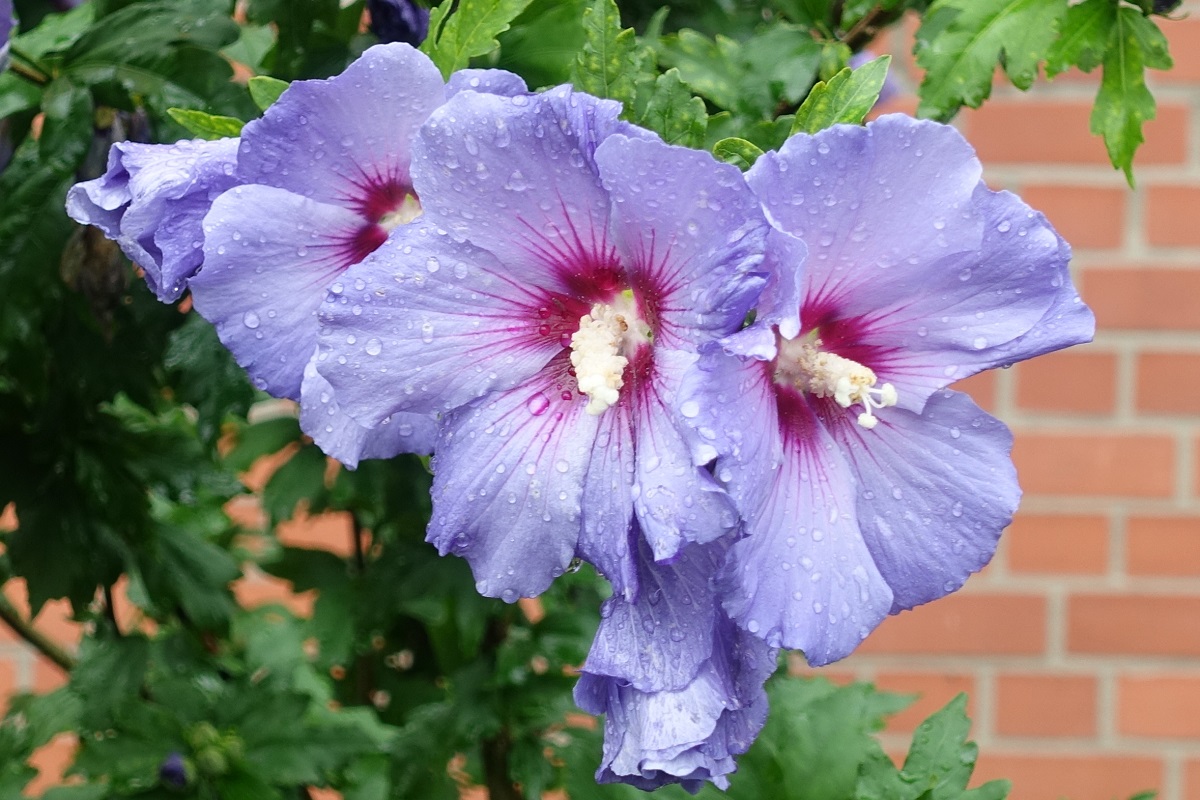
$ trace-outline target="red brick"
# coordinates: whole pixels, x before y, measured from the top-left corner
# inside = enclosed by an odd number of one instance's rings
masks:
[[[59,733],[48,743],[34,752],[28,762],[39,771],[39,775],[27,785],[25,792],[34,798],[40,796],[48,789],[62,784],[65,771],[72,762],[78,745],[77,737],[70,733]]]
[[[1043,652],[1045,642],[1045,600],[1041,595],[957,594],[889,618],[865,640],[859,651],[866,653],[920,654],[1034,654]]]
[[[1091,755],[1069,756],[1065,755],[1011,754],[983,750],[971,784],[977,785],[988,780],[1007,778],[1013,781],[1013,790],[1008,800],[1061,800],[1068,797],[1074,800],[1109,800],[1128,797],[1139,791],[1159,788],[1163,781],[1163,765],[1160,759],[1149,757],[1097,752]]]
[[[975,680],[970,674],[899,672],[887,672],[876,675],[875,684],[880,690],[905,694],[915,694],[919,697],[910,707],[889,719],[885,730],[895,733],[911,733],[923,721],[959,694],[965,692],[968,696],[968,715],[974,719]]]
[[[1022,486],[1027,493],[1057,495],[1090,495],[1110,497],[1170,497],[1174,491],[1174,439],[1164,436],[1072,432],[1066,433],[1021,431],[1016,437],[1013,454]]]
[[[1200,759],[1194,759],[1187,762],[1185,768],[1185,780],[1186,792],[1184,796],[1187,800],[1200,800]]]
[[[1161,22],[1161,27],[1168,39],[1171,55],[1174,60],[1173,69],[1166,71],[1153,71],[1149,73],[1154,82],[1166,82],[1181,83],[1200,81],[1200,21],[1194,19],[1177,19]]]
[[[1057,230],[1075,249],[1120,247],[1123,239],[1128,191],[1123,187],[1093,187],[1056,184],[1052,185],[1025,185],[1021,192],[1022,198],[1032,207],[1044,213]]]
[[[1006,550],[1009,569],[1016,573],[1101,574],[1106,571],[1108,562],[1108,523],[1105,517],[1086,516],[1019,514],[1001,540]]]
[[[996,370],[988,370],[956,382],[949,388],[969,394],[978,405],[985,410],[994,412],[996,407]]]
[[[53,691],[61,687],[67,683],[68,677],[61,667],[41,657],[34,666],[32,691],[41,694]]]
[[[330,512],[310,517],[302,511],[292,519],[279,525],[277,529],[277,536],[283,544],[293,547],[327,550],[344,558],[349,557],[353,552],[353,532],[351,515],[347,512]]]
[[[1115,407],[1116,385],[1116,356],[1111,353],[1086,349],[1075,349],[1046,355],[1016,365],[1017,405],[1028,410],[1100,414],[1112,413]]]
[[[1189,415],[1200,414],[1200,353],[1142,352],[1137,359],[1137,407],[1141,412]]]
[[[1149,186],[1146,190],[1146,237],[1151,244],[1165,246],[1200,246],[1200,226],[1196,225],[1195,211],[1200,207],[1200,186]]]
[[[1180,738],[1200,738],[1200,673],[1121,676],[1118,682],[1118,729],[1120,733],[1131,736]]]
[[[1126,535],[1126,567],[1129,574],[1134,575],[1187,577],[1200,575],[1200,517],[1136,517],[1129,520]]]
[[[999,676],[996,686],[997,694],[995,729],[999,735],[1055,737],[1086,737],[1095,735],[1097,723],[1096,700],[1096,678],[1088,676],[1013,674]]]
[[[1200,656],[1200,595],[1109,595],[1089,594],[1070,597],[1068,603],[1068,651],[1076,653],[1127,655]]]
[[[1200,331],[1200,269],[1163,269],[1147,267],[1142,269],[1084,269],[1079,289],[1096,315],[1096,324],[1101,330]]]
[[[962,115],[967,137],[985,163],[1026,163],[1109,164],[1102,140],[1089,132],[1090,102],[1006,99],[997,98],[985,103],[979,110],[966,110]],[[1188,139],[1187,106],[1159,102],[1157,118],[1144,127],[1146,140],[1136,157],[1136,164],[1174,164],[1186,162]]]

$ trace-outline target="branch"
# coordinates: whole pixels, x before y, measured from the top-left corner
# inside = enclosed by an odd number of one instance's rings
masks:
[[[116,614],[115,604],[112,587],[107,584],[103,586],[103,590],[105,609],[105,614],[113,629],[115,634],[118,638],[122,637],[122,632],[119,625]]]
[[[903,8],[888,10],[877,4],[865,15],[842,37],[842,41],[855,53],[860,51],[879,35],[882,31],[901,17],[904,12]]]
[[[21,77],[39,86],[44,86],[50,82],[51,78],[40,66],[36,60],[24,53],[10,42],[9,51],[14,60],[10,63],[9,68]],[[20,64],[16,59],[25,62]]]
[[[76,664],[76,659],[59,645],[34,627],[31,621],[26,620],[6,596],[0,593],[0,618],[17,634],[47,658],[65,671],[70,672]]]

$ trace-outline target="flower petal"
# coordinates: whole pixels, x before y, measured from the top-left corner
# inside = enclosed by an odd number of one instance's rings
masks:
[[[726,494],[709,473],[694,463],[691,446],[681,431],[683,422],[676,408],[678,387],[685,373],[697,359],[693,354],[656,347],[650,379],[642,378],[629,394],[632,405],[636,447],[633,504],[640,525],[656,559],[660,561],[673,558],[686,542],[709,542],[733,530],[738,524],[737,514]]]
[[[631,418],[628,404],[617,404],[598,417],[598,428],[584,484],[582,524],[576,554],[595,567],[600,574],[610,582],[614,594],[630,599],[636,594],[638,587],[635,560],[637,544],[633,529],[633,503],[632,492],[635,452]]]
[[[565,570],[574,555],[578,536],[584,475],[596,435],[596,423],[580,403],[560,398],[570,364],[564,356],[518,388],[492,394],[446,415],[435,447],[433,497],[434,507],[427,538],[443,555],[452,551],[470,562],[480,594],[512,602],[522,596],[537,596]]]
[[[760,268],[768,228],[758,202],[735,166],[718,162],[707,152],[672,146],[656,141],[614,135],[604,140],[596,150],[596,162],[613,202],[612,232],[629,280],[641,297],[654,297],[659,337],[656,344],[687,348],[737,330],[760,294],[767,277]]]
[[[526,83],[520,76],[504,70],[496,69],[463,69],[452,74],[446,81],[445,96],[447,100],[460,92],[471,91],[511,97],[529,93]]]
[[[212,141],[181,141],[167,146],[119,142],[110,148],[106,173],[99,178],[72,186],[67,197],[67,213],[76,221],[97,226],[143,269],[148,285],[163,303],[177,301],[202,263],[203,220],[214,199],[237,182],[234,173],[238,144],[237,138]]]
[[[519,272],[514,276],[519,280],[529,277],[551,292],[569,293],[587,271],[611,270],[616,257],[608,233],[609,201],[596,170],[593,155],[596,144],[619,127],[620,104],[572,92],[568,85],[536,95],[509,98],[471,93],[458,94],[432,115],[415,144],[414,183],[428,213],[453,234],[493,253],[501,263]]]
[[[706,780],[727,787],[726,776],[736,768],[733,757],[746,751],[766,720],[767,700],[763,685],[775,669],[776,653],[761,640],[736,628],[721,611],[709,577],[725,550],[724,542],[688,546],[674,565],[657,564],[645,544],[640,547],[638,570],[642,590],[634,603],[616,596],[605,602],[601,626],[575,691],[576,702],[587,711],[606,714],[603,761],[596,775],[598,782],[623,782],[648,791],[675,782],[695,793]]]
[[[204,222],[204,267],[190,282],[196,310],[215,325],[221,340],[260,388],[277,396],[298,398],[305,367],[312,356],[318,330],[317,312],[329,285],[354,257],[348,246],[363,223],[351,212],[269,186],[238,186],[217,198]]]
[[[363,199],[365,186],[410,186],[411,141],[418,128],[443,101],[443,81],[438,70],[427,57],[404,43],[373,46],[339,75],[327,80],[295,81],[261,117],[244,126],[237,170],[243,182],[276,186],[331,204],[353,208]]]
[[[892,608],[893,592],[881,575],[859,531],[852,470],[804,398],[795,395],[781,414],[789,428],[783,462],[775,473],[762,508],[742,508],[747,520],[746,537],[732,546],[720,579],[726,611],[743,629],[760,636],[770,645],[802,650],[811,666],[823,665],[849,655]]]
[[[375,428],[365,428],[341,411],[331,385],[316,371],[315,360],[311,360],[305,367],[300,403],[300,426],[326,454],[338,460],[351,469],[356,468],[360,460],[389,458],[402,453],[431,454],[436,436],[437,424],[433,416],[405,413],[401,412],[387,419]]]
[[[348,271],[323,306],[318,368],[335,388],[341,407],[362,424],[372,427],[397,411],[432,413],[453,409],[495,390],[507,390],[524,383],[563,350],[560,332],[549,324],[556,321],[556,306],[535,283],[527,283],[487,253],[454,239],[420,221],[395,230],[386,244]]]
[[[979,570],[990,561],[1002,530],[1010,523],[1021,493],[1010,457],[1012,435],[1004,424],[982,411],[965,394],[943,390],[932,396],[919,416],[908,411],[887,409],[880,414],[880,423],[869,432],[854,423],[853,415],[836,408],[825,421],[842,451],[849,457],[858,481],[857,513],[862,535],[877,567],[894,592],[893,613],[936,599],[959,588],[970,574]]]

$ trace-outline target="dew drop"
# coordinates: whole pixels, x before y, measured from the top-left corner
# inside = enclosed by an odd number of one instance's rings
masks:
[[[538,392],[530,397],[527,402],[526,406],[528,410],[532,415],[537,416],[544,414],[549,407],[550,402],[544,393]]]
[[[260,318],[254,311],[247,311],[243,317],[243,324],[250,329],[255,329],[259,327],[260,323]]]
[[[382,349],[382,344],[380,340],[376,338],[372,338],[367,341],[364,349],[367,354],[371,356],[376,356],[380,354]]]

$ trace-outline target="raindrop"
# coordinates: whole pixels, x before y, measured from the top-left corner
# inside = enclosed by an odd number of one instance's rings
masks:
[[[538,392],[529,398],[526,405],[528,410],[532,415],[537,416],[544,414],[549,407],[550,402],[544,393]]]
[[[382,345],[379,339],[375,338],[370,338],[365,346],[365,351],[368,355],[373,356],[379,355],[382,349]]]
[[[701,411],[697,402],[692,400],[688,400],[683,403],[680,408],[680,411],[684,417],[690,418],[694,418],[698,416]]]
[[[244,314],[243,321],[246,328],[255,329],[259,327],[260,323],[260,318],[254,311],[249,311]]]

